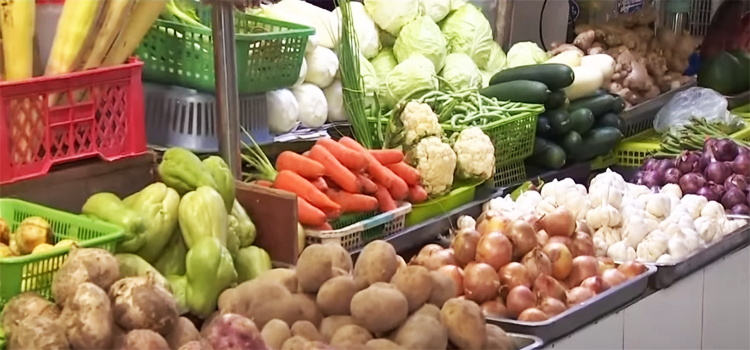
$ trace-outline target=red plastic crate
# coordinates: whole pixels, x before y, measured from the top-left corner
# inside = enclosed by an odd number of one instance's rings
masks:
[[[147,151],[145,131],[143,91],[141,76],[143,63],[133,59],[129,63],[114,67],[103,68],[50,77],[41,77],[15,82],[0,82],[0,185],[46,174],[52,165],[75,160],[97,156],[109,161],[141,154]],[[59,96],[58,101],[53,107],[48,107],[51,96]],[[80,96],[82,91],[86,93],[80,102],[68,103],[76,96]]]

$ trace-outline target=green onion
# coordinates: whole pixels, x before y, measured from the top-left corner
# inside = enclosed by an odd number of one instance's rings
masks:
[[[258,170],[260,174],[243,173],[243,176],[246,182],[259,179],[271,181],[275,180],[277,173],[273,165],[261,148],[251,135],[243,128],[241,129],[250,140],[253,145],[249,145],[244,142],[241,143],[245,150],[241,155],[242,159],[251,166]]]

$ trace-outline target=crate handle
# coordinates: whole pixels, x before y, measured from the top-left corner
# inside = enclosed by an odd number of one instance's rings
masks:
[[[379,226],[386,224],[388,222],[393,220],[394,216],[393,212],[386,212],[366,220],[361,223],[365,231],[366,230]]]

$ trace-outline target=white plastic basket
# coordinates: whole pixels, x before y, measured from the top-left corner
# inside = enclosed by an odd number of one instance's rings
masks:
[[[404,228],[406,215],[413,209],[411,203],[404,203],[398,208],[388,212],[382,213],[343,228],[335,230],[321,231],[305,229],[305,239],[306,245],[321,243],[336,243],[340,245],[350,252],[354,251],[363,247],[368,243],[373,240],[385,239],[399,232]]]

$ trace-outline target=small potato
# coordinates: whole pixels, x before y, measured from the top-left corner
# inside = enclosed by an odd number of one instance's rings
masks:
[[[486,324],[486,340],[483,349],[488,350],[515,350],[516,347],[511,338],[507,334],[504,330],[497,326],[489,324]]]
[[[318,306],[323,314],[327,316],[334,315],[346,315],[350,314],[350,305],[352,297],[360,290],[354,280],[351,276],[337,276],[325,282],[318,291],[316,300]]]
[[[5,257],[10,257],[14,255],[10,248],[10,247],[3,243],[0,243],[0,257],[4,258]]]
[[[349,349],[364,348],[367,342],[373,339],[372,335],[365,329],[356,325],[346,325],[337,330],[334,334],[330,342],[330,345],[336,348],[345,349]]]
[[[299,336],[293,336],[285,341],[280,349],[281,350],[305,350],[305,348],[309,342],[308,340],[303,337]]]
[[[431,271],[433,286],[429,300],[429,303],[441,308],[446,301],[450,299],[458,296],[457,286],[454,280],[450,277],[435,271]]]
[[[447,328],[449,340],[460,349],[481,349],[486,339],[486,334],[485,319],[480,307],[474,302],[457,298],[453,298],[445,302],[441,310],[441,323]]]
[[[433,287],[433,282],[430,272],[427,268],[420,266],[407,266],[397,270],[395,274],[391,279],[390,283],[403,293],[407,300],[409,305],[409,313],[414,312],[427,302],[431,295]]]
[[[58,241],[54,246],[55,248],[64,247],[71,247],[75,244],[77,244],[77,241],[70,239],[63,239],[65,240]]]
[[[361,326],[373,333],[377,334],[389,331],[395,329],[405,320],[408,315],[408,302],[405,296],[401,292],[394,288],[386,288],[373,285],[355,294],[351,302],[351,314],[356,324]]]
[[[54,304],[43,298],[34,292],[24,292],[12,298],[5,306],[2,313],[2,327],[6,333],[13,333],[18,324],[28,317],[41,316],[52,320],[56,320],[62,311]]]
[[[0,218],[0,243],[8,244],[10,241],[11,232],[10,231],[10,226],[4,219]]]
[[[421,315],[432,317],[439,321],[440,319],[440,308],[432,304],[426,304],[412,314],[412,316]]]
[[[261,335],[265,343],[272,349],[281,349],[283,345],[286,340],[292,337],[291,331],[288,325],[284,321],[277,319],[273,319],[266,323],[261,332]]]
[[[323,319],[319,328],[320,332],[324,339],[324,341],[330,343],[330,341],[333,336],[338,329],[346,325],[355,324],[351,316],[330,316]]]
[[[366,342],[366,348],[369,350],[405,350],[407,349],[400,346],[400,345],[390,340],[386,339],[374,339]]]
[[[70,252],[68,258],[58,271],[54,276],[51,289],[54,298],[58,305],[64,305],[68,298],[74,294],[78,285],[84,282],[91,282],[106,291],[120,278],[119,265],[117,259],[110,253],[103,249],[97,248],[79,248],[73,247]]]
[[[397,331],[394,340],[399,345],[407,349],[420,350],[445,349],[448,344],[448,338],[447,331],[437,319],[426,315],[415,315],[410,317]]]
[[[31,316],[22,320],[17,326],[15,331],[9,334],[8,350],[24,350],[33,349],[56,350],[68,350],[70,347],[63,330],[55,321],[43,316]]]
[[[293,294],[290,298],[289,305],[298,308],[301,315],[289,323],[293,324],[298,321],[303,320],[309,321],[317,328],[324,317],[318,307],[314,296],[306,294]]]
[[[31,254],[35,254],[44,252],[56,248],[52,245],[47,243],[43,243],[39,245],[38,245],[32,250]]]
[[[396,252],[392,245],[382,240],[376,240],[366,245],[360,254],[354,267],[354,275],[355,279],[367,286],[377,282],[389,282],[396,272],[399,266]]]
[[[295,322],[292,326],[291,329],[292,336],[301,336],[309,341],[322,341],[323,339],[322,335],[318,331],[314,325],[308,321],[303,320]]]
[[[296,293],[298,290],[298,284],[296,272],[294,269],[281,268],[277,268],[264,272],[255,279],[264,281],[267,280],[276,281],[280,283],[286,287],[291,293]]]
[[[337,244],[328,243],[326,244],[314,244],[307,247],[298,258],[296,270],[297,278],[300,289],[306,293],[316,293],[319,289],[327,280],[340,274],[337,270],[348,272],[352,270],[352,261],[350,255],[344,248]]]
[[[66,303],[59,320],[64,330],[69,343],[74,349],[109,349],[113,340],[113,314],[109,298],[106,292],[94,284],[86,282],[79,285],[74,295]]]
[[[200,341],[200,334],[198,330],[190,320],[184,317],[179,317],[177,321],[173,326],[171,331],[165,337],[171,349],[178,349],[184,345],[192,341]]]
[[[140,329],[128,332],[126,336],[122,340],[117,350],[171,350],[166,340],[160,335],[153,331]]]

